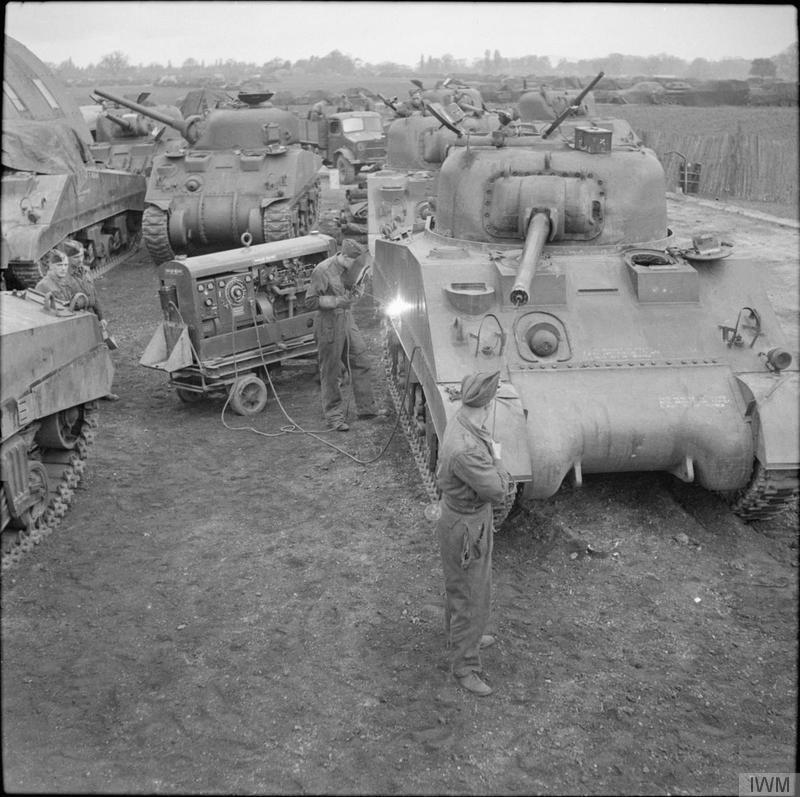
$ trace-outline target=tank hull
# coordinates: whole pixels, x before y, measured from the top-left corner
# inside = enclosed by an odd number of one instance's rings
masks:
[[[92,245],[96,268],[100,269],[119,250],[131,246],[139,228],[143,209],[146,184],[142,176],[120,171],[101,169],[87,169],[84,176],[69,173],[55,174],[8,173],[2,177],[2,210],[3,234],[6,241],[12,270],[27,264],[36,264],[45,253],[68,237],[74,237]]]
[[[164,228],[150,239],[145,228],[145,241],[155,262],[163,262],[165,253],[196,256],[242,246],[242,235],[249,235],[251,243],[258,244],[306,233],[315,225],[319,212],[319,190],[318,173],[322,163],[320,156],[298,147],[281,147],[272,152],[184,150],[157,156],[154,160],[145,201],[147,206],[164,214]]]
[[[551,497],[570,473],[579,482],[583,474],[631,471],[667,471],[712,490],[737,490],[747,485],[755,462],[794,474],[798,469],[797,368],[772,373],[764,367],[764,352],[787,345],[753,262],[734,258],[694,265],[677,256],[669,268],[641,267],[631,260],[631,251],[666,253],[669,237],[630,247],[549,247],[531,283],[531,300],[520,308],[509,301],[521,249],[468,241],[427,231],[403,241],[376,240],[374,279],[375,294],[384,305],[401,300],[389,318],[392,341],[401,348],[424,392],[428,416],[439,438],[458,405],[457,392],[464,373],[501,370],[502,386],[491,423],[493,436],[503,444],[504,463],[530,499]],[[733,327],[742,308],[758,309],[759,335],[729,347],[723,329]],[[530,346],[537,331],[554,335],[553,352],[540,357]]]
[[[81,311],[72,312],[57,304],[51,305],[34,292],[2,293],[0,297],[0,355],[3,365],[3,378],[0,387],[0,408],[2,431],[0,446],[0,528],[2,532],[3,570],[15,564],[33,544],[38,543],[65,515],[85,467],[85,461],[98,424],[97,400],[108,394],[111,388],[114,370],[99,322],[93,314]]]

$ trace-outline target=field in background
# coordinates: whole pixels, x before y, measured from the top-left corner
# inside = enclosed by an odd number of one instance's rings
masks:
[[[666,154],[672,150],[680,152],[692,163],[701,163],[700,195],[721,200],[739,202],[754,208],[790,217],[798,216],[798,115],[795,107],[769,107],[723,106],[703,108],[656,105],[616,105],[598,105],[599,116],[624,118],[629,122],[648,146],[655,150],[665,167],[669,191],[679,187],[679,157]],[[298,95],[314,90],[340,92],[357,86],[389,96],[405,97],[412,85],[406,78],[346,78],[336,77],[316,78],[292,77],[269,85],[276,92],[286,91]],[[98,84],[100,88],[119,94],[135,95],[139,90],[149,90],[153,101],[172,105],[189,90],[185,87],[139,87]],[[91,88],[75,87],[70,90],[80,104],[90,104]]]
[[[668,189],[676,190],[679,185],[679,156],[667,154],[675,150],[684,155],[690,163],[701,164],[699,195],[727,201],[732,200],[783,216],[796,217],[798,213],[798,116],[796,107],[767,107],[761,108],[728,106],[704,108],[640,105],[600,105],[600,115],[625,118],[643,139],[645,144],[656,152],[665,167]]]

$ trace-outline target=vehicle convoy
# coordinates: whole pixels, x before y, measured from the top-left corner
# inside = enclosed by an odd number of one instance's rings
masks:
[[[298,118],[292,113],[267,105],[272,92],[239,92],[238,107],[212,109],[206,117],[196,115],[180,121],[129,100],[95,89],[98,95],[178,130],[187,142],[187,147],[166,151],[154,157],[146,194],[143,221],[144,242],[155,265],[174,259],[176,254],[195,256],[241,246],[244,241],[259,244],[304,235],[314,227],[318,218],[320,190],[318,173],[322,163],[320,157],[300,146]]]
[[[112,383],[114,370],[98,319],[93,313],[69,308],[31,290],[0,293],[0,355],[4,372],[0,388],[0,417],[2,421],[2,440],[0,444],[2,560],[3,569],[17,562],[22,555],[60,523],[69,506],[85,468],[86,458],[98,425],[97,400],[108,394]]]
[[[415,435],[414,450],[431,496],[439,442],[457,407],[461,378],[469,372],[501,370],[501,384],[489,423],[520,496],[543,500],[555,494],[568,476],[579,486],[584,474],[663,470],[729,497],[733,510],[746,519],[770,517],[798,492],[798,371],[761,281],[762,263],[734,256],[733,246],[704,231],[685,231],[686,244],[668,227],[664,171],[654,152],[642,146],[626,121],[597,119],[562,128],[568,109],[537,133],[457,137],[442,156],[434,214],[423,229],[400,238],[380,237],[374,242],[373,293],[388,313],[387,339],[394,400]],[[411,388],[400,396],[407,374]],[[512,495],[497,520],[509,512]]]
[[[253,415],[263,410],[268,398],[268,370],[291,358],[314,356],[317,350],[314,334],[314,312],[305,309],[305,299],[314,266],[337,251],[332,237],[317,233],[311,235],[188,258],[180,256],[159,266],[159,295],[163,319],[140,359],[140,365],[166,371],[181,400],[190,403],[201,400],[205,395],[227,393],[233,410],[242,415]]]
[[[9,288],[35,285],[42,275],[41,259],[51,249],[69,238],[81,241],[89,264],[99,274],[131,254],[139,240],[146,187],[143,175],[97,166],[91,152],[92,136],[80,108],[64,87],[36,56],[14,39],[6,35],[4,58],[2,177],[2,203],[0,217],[7,258],[2,270],[3,282]]]
[[[178,130],[171,126],[156,123],[151,119],[138,113],[131,112],[115,103],[105,101],[101,106],[95,120],[94,143],[89,147],[96,163],[104,167],[127,171],[149,177],[154,156],[170,147],[178,148],[184,142]],[[136,102],[145,105],[178,121],[182,120],[181,110],[171,105],[156,105],[148,101],[149,91],[138,94]]]
[[[316,118],[299,119],[300,139],[302,145],[321,154],[324,165],[336,167],[342,185],[352,184],[361,172],[377,170],[383,165],[386,155],[386,140],[380,114],[373,111],[343,111]]]

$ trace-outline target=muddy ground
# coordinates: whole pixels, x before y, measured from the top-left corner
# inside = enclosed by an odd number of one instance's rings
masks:
[[[101,430],[75,501],[63,525],[2,579],[2,690],[3,783],[6,792],[452,794],[736,794],[739,772],[796,772],[798,530],[795,504],[774,521],[744,524],[719,497],[661,474],[597,476],[515,513],[496,540],[493,630],[499,642],[483,656],[487,679],[497,691],[486,699],[462,692],[448,674],[443,630],[441,573],[432,525],[424,519],[425,493],[394,420],[353,422],[350,434],[303,435],[296,430],[323,428],[313,363],[288,366],[274,379],[278,397],[253,421],[223,411],[222,399],[184,405],[168,387],[166,374],[137,365],[160,316],[153,268],[144,252],[131,264],[108,273],[98,284],[120,349],[115,352],[117,403],[102,403]],[[712,227],[763,259],[772,297],[795,340],[797,325],[797,231],[684,201],[669,202],[673,226]],[[363,306],[359,319],[377,354],[379,326]]]

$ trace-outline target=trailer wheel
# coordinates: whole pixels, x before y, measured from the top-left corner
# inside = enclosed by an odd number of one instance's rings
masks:
[[[339,174],[340,184],[345,185],[355,182],[355,178],[356,174],[354,166],[341,154],[337,156],[337,167]]]
[[[268,397],[268,392],[265,383],[255,375],[249,374],[238,379],[234,382],[230,390],[230,405],[238,415],[251,416],[260,413],[266,405]]]
[[[188,404],[193,404],[202,400],[203,394],[199,392],[178,387],[176,389],[176,393],[180,400]]]

